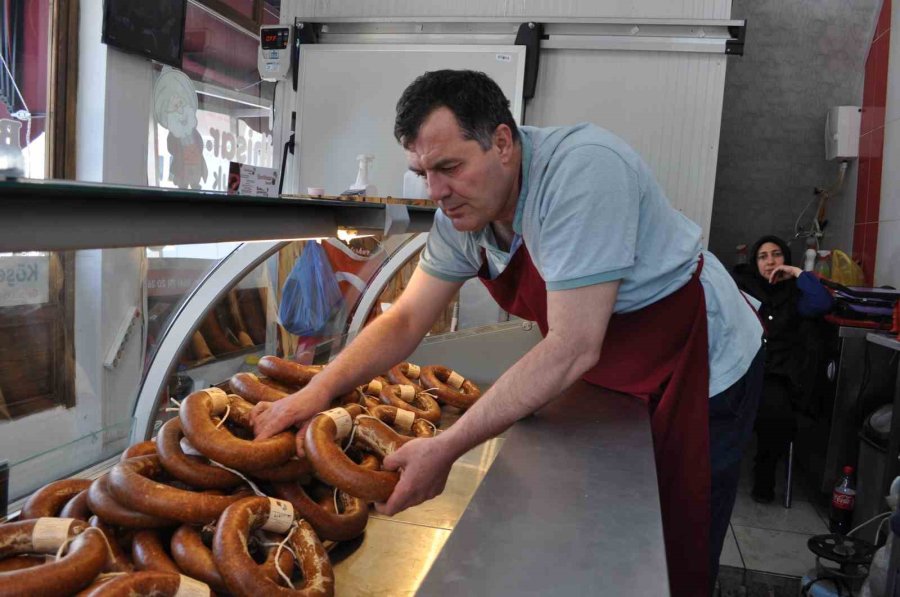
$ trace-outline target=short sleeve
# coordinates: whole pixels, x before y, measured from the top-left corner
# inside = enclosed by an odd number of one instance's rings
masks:
[[[448,282],[463,282],[478,275],[478,261],[474,261],[470,244],[464,233],[458,232],[453,228],[451,223],[442,212],[438,211],[435,215],[434,221],[419,262],[419,266],[427,273],[432,276]]]
[[[622,279],[630,273],[635,263],[641,192],[638,173],[615,151],[600,145],[581,146],[553,159],[548,166],[539,213],[540,220],[538,262],[548,290],[567,290]]]

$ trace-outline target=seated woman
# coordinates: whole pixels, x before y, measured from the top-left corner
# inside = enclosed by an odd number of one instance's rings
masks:
[[[798,353],[802,318],[813,318],[827,313],[832,307],[832,297],[813,274],[791,265],[791,254],[787,243],[775,236],[764,236],[755,242],[749,253],[751,262],[737,266],[733,272],[739,288],[762,303],[759,314],[766,329],[766,360],[764,385],[755,426],[757,440],[752,497],[760,503],[771,502],[774,498],[775,473],[778,460],[786,451],[795,434],[796,428],[792,399],[801,389],[801,370],[802,355]]]

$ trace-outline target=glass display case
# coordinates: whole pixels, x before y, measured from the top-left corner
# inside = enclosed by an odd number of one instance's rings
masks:
[[[433,209],[410,206],[410,233],[382,238],[384,205],[312,200],[264,199],[204,193],[75,184],[0,181],[4,230],[0,250],[0,338],[4,347],[0,371],[0,459],[9,465],[9,499],[14,501],[50,480],[85,469],[117,455],[127,444],[149,438],[159,420],[149,414],[164,409],[168,398],[224,380],[265,354],[293,355],[299,341],[305,341],[310,361],[325,362],[340,349],[367,284],[416,233],[429,229]],[[278,325],[280,292],[308,244],[328,247],[363,268],[353,268],[335,258],[337,273],[351,280],[321,327],[301,339]],[[377,312],[379,300],[369,308]]]
[[[409,226],[397,233],[384,204],[297,199],[264,199],[197,192],[55,183],[0,182],[0,421],[0,474],[13,514],[30,492],[52,480],[73,476],[94,479],[108,472],[126,447],[153,437],[179,400],[195,390],[222,384],[237,372],[254,371],[261,355],[276,355],[311,364],[326,364],[374,317],[390,307],[414,269],[433,216],[433,208],[408,204]],[[621,595],[668,594],[648,417],[639,403],[579,383],[548,408],[466,454],[453,465],[445,491],[436,498],[390,518],[371,512],[363,538],[339,544],[330,552],[339,594],[446,594],[477,586],[499,590],[521,562],[512,552],[489,569],[476,564],[468,554],[491,560],[513,536],[523,539],[515,555],[547,558],[554,575],[539,574],[539,567],[517,571],[517,587],[588,586],[605,577]],[[449,366],[486,388],[541,339],[535,327],[483,306],[477,290],[465,286],[409,359],[414,362]],[[577,533],[582,556],[572,557],[570,532],[577,527],[594,530]],[[452,424],[460,413],[446,412],[440,426]],[[599,433],[608,443],[594,447]],[[489,542],[478,538],[489,527]],[[476,491],[484,480],[490,491]]]

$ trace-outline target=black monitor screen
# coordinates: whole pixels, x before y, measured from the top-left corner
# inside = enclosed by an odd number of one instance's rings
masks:
[[[187,0],[106,0],[105,4],[102,42],[128,51],[140,54],[168,65],[181,68],[184,30]]]

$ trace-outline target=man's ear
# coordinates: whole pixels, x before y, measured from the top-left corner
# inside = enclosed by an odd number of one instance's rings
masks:
[[[499,124],[496,128],[493,134],[493,143],[498,152],[502,162],[505,163],[512,159],[514,146],[512,132],[509,126],[505,124]]]

